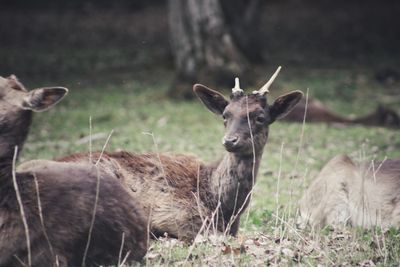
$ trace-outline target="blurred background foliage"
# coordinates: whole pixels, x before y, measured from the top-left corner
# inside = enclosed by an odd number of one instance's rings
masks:
[[[180,5],[188,9],[184,2],[196,2],[175,0],[165,1],[123,0],[115,1],[95,0],[48,1],[1,0],[0,5],[0,72],[3,76],[14,72],[26,82],[47,80],[61,83],[80,84],[84,83],[99,84],[118,82],[126,80],[143,80],[162,79],[172,87],[171,96],[178,97],[191,91],[184,82],[183,89],[179,88],[185,77],[179,77],[175,62],[176,52],[171,44],[168,14],[172,12],[167,6]],[[336,85],[343,97],[352,97],[358,84],[370,79],[378,84],[378,90],[392,85],[399,80],[400,15],[400,5],[398,1],[366,1],[294,0],[246,1],[208,0],[203,2],[218,3],[222,11],[219,16],[223,23],[224,31],[231,36],[235,45],[243,56],[246,71],[229,68],[227,72],[213,69],[207,71],[207,64],[199,64],[195,70],[195,77],[190,77],[189,82],[200,82],[228,87],[232,84],[234,75],[241,75],[245,86],[257,86],[265,79],[266,71],[280,65],[295,73],[295,77],[307,77],[331,70],[350,70],[348,77]],[[257,7],[253,13],[257,18],[253,24],[241,27],[241,22],[246,20],[245,12],[252,2]],[[222,44],[222,40],[211,45],[214,50]],[[322,98],[325,93],[330,97],[335,92],[322,90]],[[202,35],[205,39],[209,36],[207,32]],[[182,14],[188,16],[184,8]],[[189,20],[197,20],[192,15]]]

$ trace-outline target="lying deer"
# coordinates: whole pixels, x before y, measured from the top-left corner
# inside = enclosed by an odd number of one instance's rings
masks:
[[[355,118],[347,118],[334,113],[330,110],[321,102],[319,100],[310,98],[307,102],[306,122],[312,122],[319,123],[317,122],[333,123],[354,124],[358,124],[368,126],[373,126],[393,128],[400,128],[400,118],[398,114],[394,111],[381,105],[378,106],[375,111],[367,115],[361,117]],[[306,110],[306,100],[302,100],[293,110],[290,114],[284,118],[285,121],[298,122],[303,122],[305,110]]]
[[[106,153],[101,165],[105,169],[117,173],[123,184],[129,188],[134,196],[140,200],[141,204],[151,219],[151,231],[156,235],[166,233],[171,236],[190,240],[211,221],[218,230],[228,232],[233,235],[237,233],[241,215],[248,205],[268,136],[270,124],[286,115],[299,101],[304,94],[299,91],[294,91],[276,99],[272,105],[268,105],[266,94],[270,85],[278,74],[279,68],[268,83],[259,90],[246,95],[240,87],[238,78],[229,101],[218,92],[199,84],[194,85],[194,91],[202,103],[212,112],[222,117],[225,127],[225,135],[222,142],[227,152],[222,159],[207,165],[194,157],[186,155],[177,155],[150,153],[144,154],[135,154],[127,152]],[[59,161],[87,161],[88,153],[71,155]]]
[[[140,260],[146,252],[147,246],[146,222],[140,209],[130,195],[113,176],[96,169],[93,165],[72,163],[63,163],[48,161],[34,161],[21,165],[20,172],[14,173],[13,164],[15,146],[20,151],[26,139],[32,116],[32,111],[38,112],[46,110],[60,101],[68,91],[61,87],[35,89],[29,92],[19,83],[15,76],[7,78],[0,77],[0,266],[69,266],[117,264],[129,251],[128,260]],[[91,227],[97,192],[99,192],[96,212],[89,245],[89,232]],[[86,261],[82,260],[86,251]]]
[[[346,155],[337,156],[327,163],[317,177],[306,191],[300,202],[300,218],[299,223],[303,226],[308,222],[317,226],[345,224],[355,226],[369,227],[374,226],[400,226],[400,160],[387,160],[380,162],[373,161],[369,163],[356,164]]]

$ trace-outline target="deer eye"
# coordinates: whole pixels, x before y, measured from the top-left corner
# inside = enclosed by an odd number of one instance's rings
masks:
[[[225,127],[227,123],[227,119],[225,115],[222,115],[224,125]]]
[[[230,115],[230,113],[226,112],[222,114],[223,122],[224,120],[224,125],[226,126],[228,118]]]
[[[257,123],[264,124],[266,120],[265,116],[261,115],[257,117],[256,120]]]

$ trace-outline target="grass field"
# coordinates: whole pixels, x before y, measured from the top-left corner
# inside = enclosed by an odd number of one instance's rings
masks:
[[[243,217],[238,239],[210,234],[190,245],[166,237],[158,241],[153,240],[147,256],[141,265],[189,265],[238,266],[273,265],[286,266],[290,265],[323,266],[329,265],[342,266],[397,266],[400,261],[400,231],[393,229],[384,230],[342,229],[327,228],[320,230],[311,229],[299,230],[295,228],[296,203],[303,191],[325,163],[334,155],[347,153],[357,160],[381,159],[400,157],[400,136],[398,131],[380,128],[348,127],[320,124],[292,124],[277,122],[270,127],[270,138],[265,150],[252,203]],[[92,121],[93,149],[101,150],[110,132],[114,130],[107,149],[113,151],[121,149],[137,152],[156,151],[194,154],[206,161],[211,161],[223,156],[224,150],[220,141],[223,134],[222,120],[209,112],[198,102],[178,102],[169,100],[163,96],[172,77],[172,73],[163,71],[155,74],[158,78],[144,81],[133,76],[114,83],[92,86],[74,81],[65,84],[71,89],[68,97],[54,109],[36,116],[21,161],[40,158],[54,158],[80,151],[89,151],[89,117]],[[285,69],[272,89],[271,99],[288,90],[299,89],[318,97],[334,110],[344,115],[361,115],[373,110],[378,102],[384,103],[400,112],[400,98],[394,87],[384,88],[375,82],[370,69],[293,70],[289,68]]]

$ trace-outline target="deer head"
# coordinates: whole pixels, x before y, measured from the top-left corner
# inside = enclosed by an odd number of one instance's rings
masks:
[[[379,105],[376,110],[375,115],[373,118],[371,118],[372,123],[376,123],[376,125],[393,128],[400,128],[400,118],[398,114],[393,110],[389,108]]]
[[[12,75],[6,78],[0,77],[0,156],[3,155],[9,154],[11,149],[15,146],[21,146],[25,140],[31,121],[31,111],[40,112],[48,109],[57,103],[67,94],[68,90],[62,87],[48,87],[36,89],[29,91],[22,85],[14,75]]]
[[[293,91],[277,98],[272,105],[268,105],[267,98],[268,89],[280,70],[280,66],[271,78],[261,89],[246,95],[240,87],[238,78],[235,79],[235,86],[232,91],[229,101],[220,93],[200,84],[195,84],[193,90],[203,104],[211,111],[216,114],[222,116],[225,127],[225,135],[222,142],[227,151],[243,155],[251,155],[253,152],[253,143],[255,152],[261,152],[267,140],[269,125],[289,113],[295,105],[299,102],[303,95],[302,91]]]

